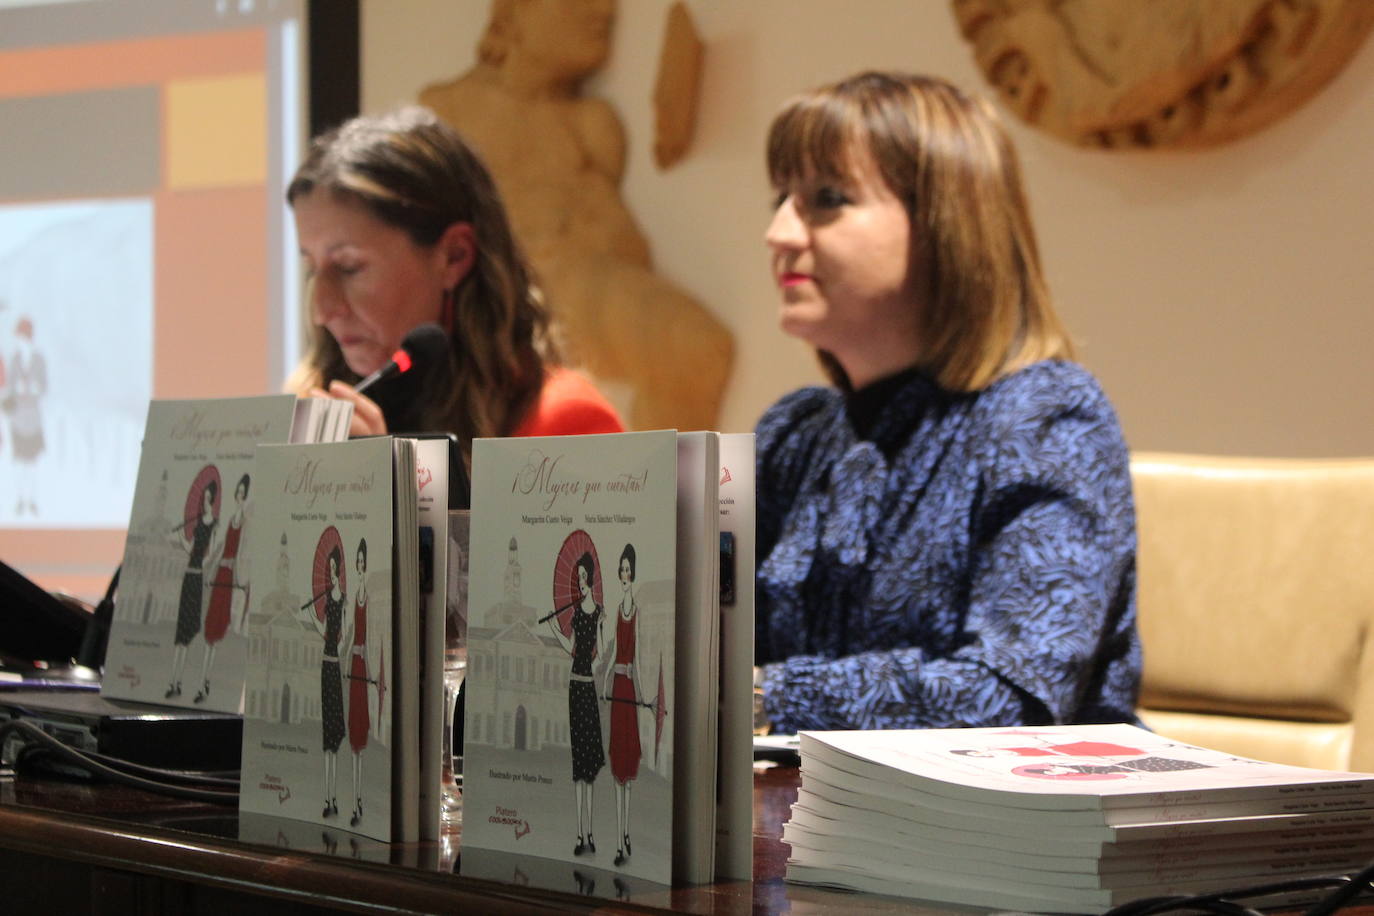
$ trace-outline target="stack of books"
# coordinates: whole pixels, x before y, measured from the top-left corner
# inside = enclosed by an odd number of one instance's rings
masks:
[[[802,733],[800,747],[802,784],[783,838],[791,847],[787,876],[791,881],[990,908],[1088,914],[1145,897],[1212,892],[1301,877],[1355,872],[1374,858],[1374,775],[1326,771],[1260,762],[1176,742],[1128,725]]]

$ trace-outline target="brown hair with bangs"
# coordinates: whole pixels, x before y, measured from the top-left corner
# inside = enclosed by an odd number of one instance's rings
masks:
[[[425,108],[407,107],[382,116],[355,118],[315,139],[287,190],[287,202],[320,191],[361,207],[381,221],[406,233],[419,247],[433,247],[454,222],[471,223],[476,241],[476,262],[466,277],[450,292],[452,318],[449,333],[452,390],[440,393],[424,412],[425,430],[456,432],[467,452],[473,437],[508,435],[542,386],[545,367],[559,361],[551,335],[551,320],[533,280],[533,274],[515,240],[502,202],[488,170],[458,134]],[[355,384],[360,378],[348,368],[336,340],[324,327],[314,326],[307,353],[287,384],[298,392],[336,379]]]
[[[889,189],[903,203],[912,224],[913,263],[924,265],[924,288],[919,301],[920,365],[946,389],[972,392],[1038,360],[1073,357],[1073,346],[1052,305],[1042,272],[1017,158],[1008,135],[991,106],[934,77],[868,71],[799,96],[787,103],[771,124],[767,145],[767,169],[775,188],[803,179],[843,180],[853,174],[849,161],[855,150],[868,150]],[[850,387],[843,369],[830,353],[817,353],[829,377],[842,388]]]

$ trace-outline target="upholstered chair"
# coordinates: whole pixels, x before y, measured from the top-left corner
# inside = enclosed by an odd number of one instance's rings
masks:
[[[1326,768],[1374,771],[1374,459],[1336,460],[1247,459],[1137,452],[1132,461],[1139,534],[1139,617],[1145,664],[1139,714],[1150,727],[1167,736],[1259,759]]]

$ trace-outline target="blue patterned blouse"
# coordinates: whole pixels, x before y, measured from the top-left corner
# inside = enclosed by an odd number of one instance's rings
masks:
[[[880,384],[881,400],[861,411],[863,391],[849,398],[834,388],[806,388],[788,395],[766,412],[757,427],[758,477],[757,662],[763,666],[764,707],[775,730],[985,726],[1024,724],[1133,722],[1141,659],[1135,624],[1135,530],[1128,455],[1113,409],[1091,374],[1076,364],[1049,360],[1014,373],[975,393],[949,393],[915,370]]]

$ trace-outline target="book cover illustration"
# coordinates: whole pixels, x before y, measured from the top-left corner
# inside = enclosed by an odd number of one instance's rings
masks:
[[[393,640],[391,439],[382,438],[330,445],[265,447],[259,451],[259,477],[262,490],[248,627],[251,644],[247,665],[240,809],[315,822],[385,840],[391,839],[392,783],[391,647]]]
[[[249,595],[246,550],[253,531],[254,453],[259,442],[285,442],[290,435],[296,398],[287,395],[258,398],[154,402],[150,404],[106,661],[102,692],[109,697],[235,713],[241,712],[246,641],[243,618]]]
[[[481,440],[475,445],[471,544],[465,744],[464,845],[559,859],[666,883],[671,881],[674,697],[676,434],[669,432],[539,439]]]
[[[1374,776],[1321,770],[1257,761],[1176,742],[1128,724],[904,731],[804,732],[800,735],[803,773],[810,758],[862,777],[877,777],[925,792],[957,799],[1044,810],[1191,804],[1205,799],[1239,801],[1277,797],[1374,795]]]

